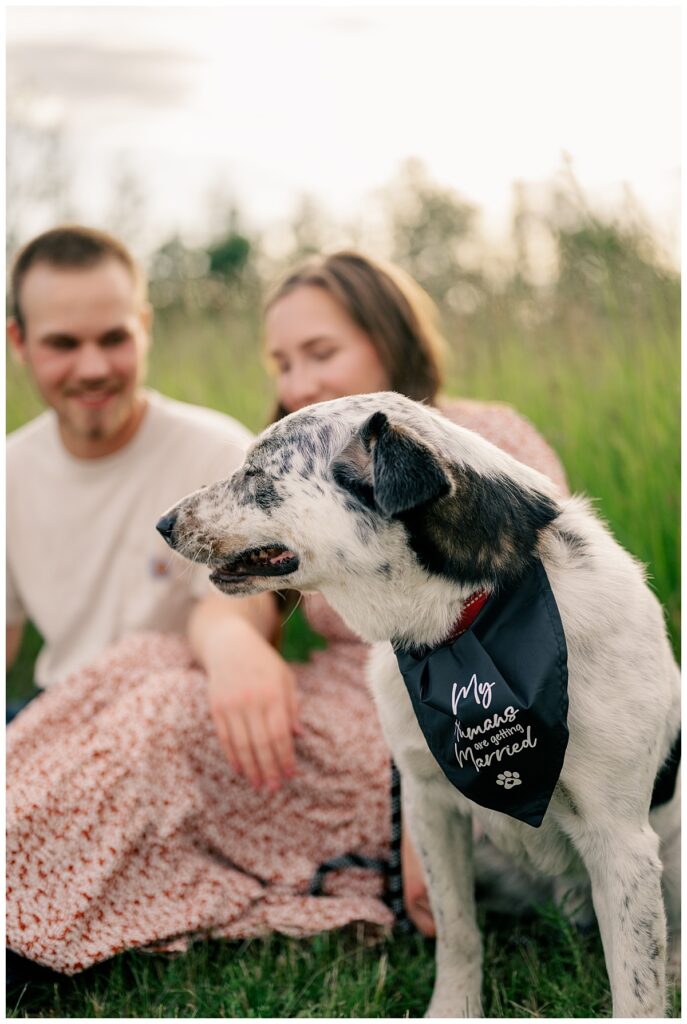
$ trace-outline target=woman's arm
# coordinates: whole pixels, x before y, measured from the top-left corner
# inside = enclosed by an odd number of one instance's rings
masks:
[[[212,593],[199,601],[191,612],[188,625],[188,636],[194,655],[207,673],[211,714],[220,742],[230,764],[258,789],[264,785],[271,793],[280,788],[282,779],[291,777],[296,770],[293,736],[300,734],[295,674],[271,644],[278,631],[279,619],[274,597],[269,592],[239,600]]]

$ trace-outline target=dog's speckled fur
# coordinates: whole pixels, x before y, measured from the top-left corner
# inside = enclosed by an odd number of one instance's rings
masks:
[[[280,544],[298,555],[298,567],[287,577],[254,577],[220,586],[234,595],[288,587],[318,591],[367,642],[380,641],[371,658],[370,675],[384,729],[401,773],[411,830],[425,866],[437,929],[437,979],[428,1013],[433,1016],[478,1015],[481,1003],[481,939],[474,919],[473,818],[488,837],[483,874],[509,872],[513,881],[532,878],[532,892],[541,895],[541,876],[553,879],[550,891],[559,897],[575,891],[575,913],[590,887],[605,949],[615,1016],[661,1016],[664,1012],[666,929],[662,882],[671,933],[679,935],[679,787],[672,801],[649,814],[653,781],[679,729],[679,675],[667,637],[661,608],[646,583],[642,567],[617,544],[583,498],[559,499],[551,481],[432,410],[393,393],[339,399],[306,409],[271,426],[253,445],[242,468],[230,479],[194,493],[170,511],[174,526],[170,541],[183,555],[216,567],[246,549]],[[434,645],[446,637],[469,594],[483,586],[493,588],[518,579],[535,555],[543,559],[568,640],[570,741],[559,783],[540,829],[471,803],[450,785],[429,752],[414,715],[390,643]]]

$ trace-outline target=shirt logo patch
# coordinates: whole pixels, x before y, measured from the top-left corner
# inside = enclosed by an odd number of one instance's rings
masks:
[[[159,556],[154,556],[149,561],[148,567],[150,575],[154,578],[164,578],[169,576],[171,571],[171,565],[169,560]]]

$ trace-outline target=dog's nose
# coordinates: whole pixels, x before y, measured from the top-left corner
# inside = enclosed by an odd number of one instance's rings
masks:
[[[176,511],[165,515],[156,523],[156,528],[168,544],[173,547],[174,546],[172,537],[177,518]]]

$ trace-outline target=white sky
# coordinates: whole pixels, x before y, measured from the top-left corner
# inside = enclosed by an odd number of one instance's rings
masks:
[[[680,9],[673,7],[418,7],[61,7],[7,8],[8,98],[31,95],[27,116],[65,122],[69,135],[79,216],[97,220],[110,197],[112,168],[124,162],[144,178],[149,221],[160,232],[207,230],[207,192],[220,183],[258,227],[289,216],[299,195],[312,192],[336,218],[359,218],[373,190],[388,184],[404,157],[420,156],[437,182],[452,188],[484,209],[484,226],[495,239],[506,230],[513,180],[545,181],[560,170],[562,152],[570,153],[581,183],[598,202],[617,202],[624,182],[629,183],[675,258],[679,250],[680,128]]]

